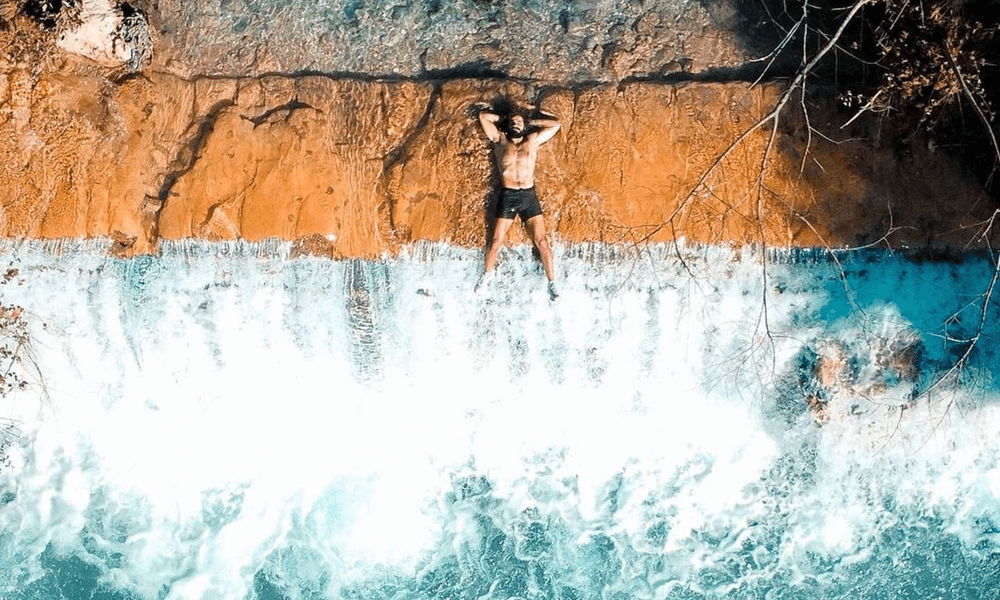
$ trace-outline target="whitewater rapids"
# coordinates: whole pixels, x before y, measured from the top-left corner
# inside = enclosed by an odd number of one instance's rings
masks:
[[[481,269],[481,253],[445,245],[417,245],[395,259],[338,261],[292,255],[288,243],[165,243],[159,256],[113,259],[97,243],[27,243],[4,245],[1,258],[20,274],[0,290],[4,303],[24,306],[33,340],[23,366],[30,388],[0,398],[0,416],[16,424],[17,438],[0,473],[0,595],[4,598],[128,599],[483,598],[1000,598],[1000,404],[996,381],[997,303],[986,306],[986,326],[961,369],[951,370],[977,332],[994,264],[983,254],[932,262],[880,251],[830,253],[812,250],[760,252],[728,248],[556,246],[562,297],[550,303],[540,266],[525,247],[504,251],[495,285],[480,297],[471,292]]]

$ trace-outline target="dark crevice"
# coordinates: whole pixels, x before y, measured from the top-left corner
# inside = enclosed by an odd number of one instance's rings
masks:
[[[111,83],[116,86],[121,86],[130,81],[141,79],[151,84],[155,82],[146,75],[145,71],[128,71],[120,75],[115,75],[110,78]]]
[[[205,219],[200,223],[200,228],[205,229],[215,216],[216,211],[223,207],[225,200],[223,201],[217,202],[210,205],[206,213]]]
[[[417,79],[430,80],[471,79],[509,79],[509,74],[504,71],[496,69],[489,61],[483,60],[465,63],[443,69],[426,69],[426,54],[426,50],[420,58],[422,72]]]
[[[382,179],[384,180],[386,176],[394,166],[405,160],[408,156],[411,148],[428,123],[441,94],[441,85],[437,83],[432,90],[423,114],[413,129],[399,145],[388,153],[383,161]],[[394,201],[390,194],[386,196],[389,203],[388,220],[390,229],[395,233],[396,229],[393,217],[394,209]]]
[[[315,77],[332,80],[339,80],[359,82],[386,83],[417,81],[416,77],[393,74],[371,74],[348,71],[320,71],[316,70],[272,71],[263,72],[252,75],[221,74],[199,74],[188,76],[165,70],[150,69],[149,72],[171,77],[190,83],[209,81],[260,81],[271,78],[301,79],[311,77]]]
[[[205,81],[246,81],[280,77],[294,79],[317,77],[335,81],[346,81],[388,84],[406,82],[440,85],[447,82],[468,80],[475,81],[501,81],[536,86],[543,86],[547,89],[586,90],[604,86],[649,82],[667,84],[749,82],[758,81],[763,70],[760,63],[750,63],[734,67],[720,67],[694,73],[689,72],[659,73],[631,76],[620,80],[608,79],[577,80],[562,82],[531,78],[511,76],[502,71],[484,68],[479,65],[464,65],[449,69],[429,70],[415,76],[392,74],[371,74],[352,72],[328,72],[309,70],[302,70],[283,72],[267,72],[252,76],[212,75],[208,74],[186,77],[168,72],[161,73],[191,83]],[[787,80],[787,74],[771,70],[762,81]]]
[[[457,67],[452,69],[430,70],[417,75],[359,73],[351,71],[321,71],[315,70],[269,71],[253,75],[199,74],[192,76],[185,76],[171,71],[149,70],[154,73],[168,76],[190,83],[206,81],[259,81],[271,78],[301,79],[315,77],[335,81],[347,81],[367,83],[403,83],[403,82],[436,84],[456,80],[504,80],[527,84],[536,83],[537,79],[513,77],[501,71],[491,70],[478,70],[462,67]]]
[[[759,62],[733,67],[723,67],[711,68],[697,73],[681,72],[662,74],[651,74],[626,77],[619,82],[619,87],[634,83],[659,83],[670,84],[693,83],[727,83],[784,80],[788,77],[774,74],[761,80],[763,69]]]
[[[263,113],[255,117],[248,117],[241,114],[241,118],[253,123],[255,129],[260,125],[269,120],[271,116],[281,112],[285,112],[285,121],[288,120],[293,112],[300,109],[310,109],[319,112],[323,112],[310,105],[302,102],[296,98],[284,104],[267,110]]]
[[[199,122],[192,137],[181,149],[170,165],[156,198],[158,204],[153,214],[151,232],[151,242],[155,243],[159,236],[159,220],[174,187],[182,176],[191,171],[199,158],[200,154],[220,115],[228,108],[234,105],[234,100],[226,99],[215,104]]]
[[[441,94],[441,85],[435,85],[431,93],[426,106],[425,111],[411,132],[406,137],[401,144],[389,152],[383,161],[383,173],[386,173],[399,163],[407,158],[411,146],[423,131],[427,124]]]

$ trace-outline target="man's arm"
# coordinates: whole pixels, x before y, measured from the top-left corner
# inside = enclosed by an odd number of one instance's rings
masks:
[[[549,140],[557,133],[561,126],[556,116],[539,111],[537,112],[541,117],[532,119],[528,122],[529,126],[542,128],[536,134],[536,140],[538,144],[542,144]]]
[[[479,111],[478,116],[481,126],[488,138],[493,142],[500,142],[500,135],[501,135],[497,126],[500,116],[487,109],[483,109]]]

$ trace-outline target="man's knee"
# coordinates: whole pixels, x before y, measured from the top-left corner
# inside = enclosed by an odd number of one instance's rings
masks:
[[[507,228],[505,227],[498,226],[495,227],[489,243],[489,249],[493,251],[497,250],[504,243],[507,233]]]

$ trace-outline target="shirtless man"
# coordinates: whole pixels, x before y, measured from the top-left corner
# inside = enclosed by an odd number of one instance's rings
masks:
[[[480,109],[478,116],[481,125],[488,138],[494,143],[494,153],[503,188],[500,197],[493,235],[487,247],[484,274],[475,288],[480,291],[490,279],[508,230],[517,214],[521,217],[538,252],[547,278],[550,298],[554,300],[558,295],[554,280],[553,261],[545,230],[544,218],[534,187],[534,173],[539,146],[553,137],[561,126],[556,117],[542,113],[542,117],[526,121],[523,115],[514,112],[504,119],[487,107]]]

